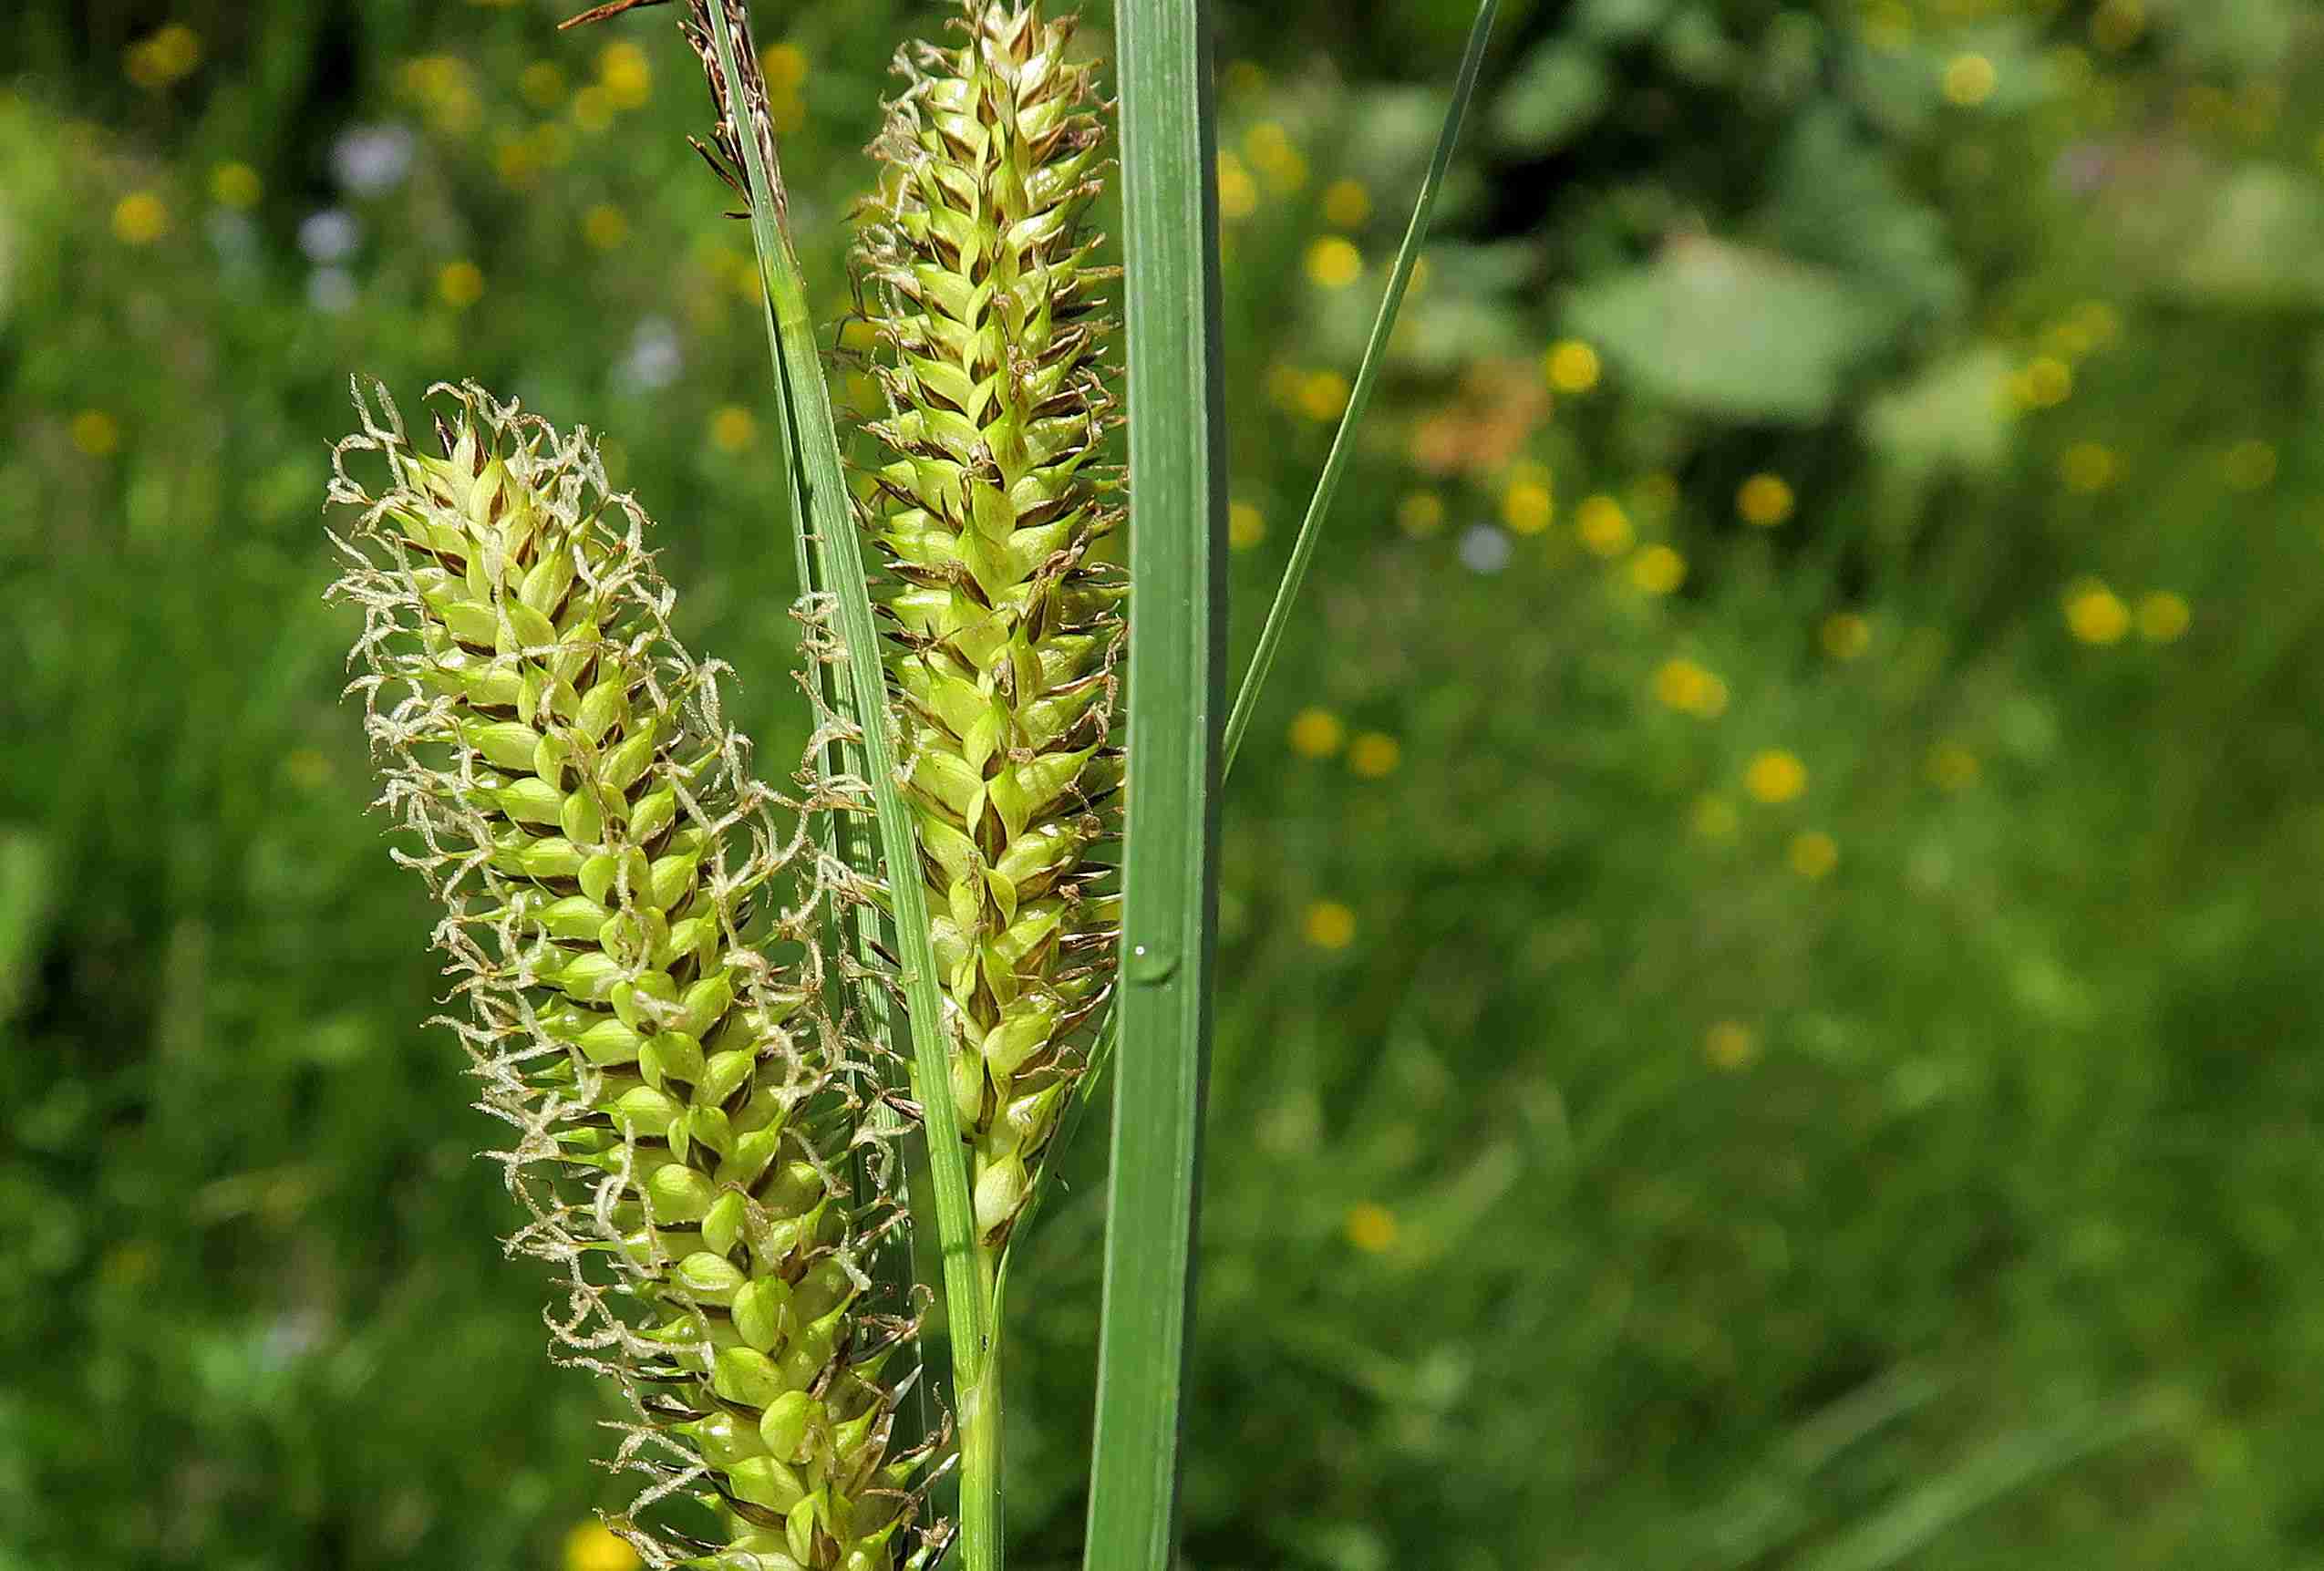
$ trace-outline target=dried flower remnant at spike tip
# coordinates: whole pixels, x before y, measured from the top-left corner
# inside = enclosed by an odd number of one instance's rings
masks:
[[[898,64],[909,82],[872,150],[885,164],[878,202],[866,206],[860,264],[869,278],[890,417],[873,428],[892,457],[879,470],[873,528],[893,581],[885,595],[911,799],[921,832],[934,940],[953,1030],[953,1091],[972,1156],[976,1225],[985,1248],[997,1250],[1024,1207],[1081,1059],[1071,1036],[1106,996],[1117,935],[1118,900],[1091,853],[1116,831],[1121,759],[1110,741],[1126,589],[1118,570],[1093,560],[1092,547],[1121,522],[1120,481],[1096,460],[1114,405],[1102,378],[1095,243],[1081,224],[1103,165],[1090,65],[1067,60],[1071,22],[1044,22],[1038,6],[970,4],[962,47],[915,47]]]
[[[331,499],[360,514],[340,544],[351,565],[334,593],[362,607],[367,728],[387,782],[381,801],[418,849],[398,851],[449,907],[435,935],[471,1018],[454,1022],[485,1088],[482,1105],[519,1132],[501,1161],[531,1220],[509,1246],[562,1267],[572,1297],[551,1325],[563,1358],[617,1379],[635,1406],[616,1462],[653,1480],[615,1528],[652,1566],[872,1571],[933,1561],[944,1535],[914,1531],[929,1450],[890,1454],[898,1393],[882,1371],[912,1324],[870,1302],[866,1259],[899,1211],[883,1195],[849,1193],[847,1152],[868,1129],[858,1085],[868,1080],[816,1008],[821,982],[801,937],[813,908],[786,913],[777,896],[801,841],[777,832],[778,797],[746,771],[746,744],[720,720],[716,673],[677,645],[667,623],[674,598],[644,550],[644,514],[608,489],[595,448],[470,388],[444,390],[440,458],[418,451],[387,398],[339,450]],[[683,1491],[712,1508],[729,1541],[708,1545],[639,1519],[657,1500]],[[358,460],[383,462],[390,483],[376,495],[352,472]],[[787,969],[768,956],[793,948],[810,957]]]

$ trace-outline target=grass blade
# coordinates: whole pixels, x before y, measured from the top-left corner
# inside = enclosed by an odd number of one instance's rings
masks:
[[[1482,0],[1471,32],[1447,113],[1344,411],[1295,543],[1289,562],[1241,683],[1225,732],[1224,754],[1230,769],[1268,675],[1319,537],[1321,523],[1337,492],[1349,452],[1351,436],[1364,414],[1435,206],[1436,200],[1474,88],[1497,10],[1498,0]]]
[[[982,1382],[991,1342],[977,1272],[968,1180],[949,1082],[948,1054],[914,826],[899,788],[873,605],[851,501],[844,486],[838,436],[800,264],[781,223],[780,182],[751,123],[764,109],[724,0],[703,6],[725,103],[737,119],[737,140],[749,186],[749,222],[766,295],[779,411],[791,465],[787,476],[811,552],[812,586],[831,595],[847,656],[842,707],[861,729],[862,773],[871,786],[911,1033],[911,1080],[927,1138],[956,1397],[965,1431],[975,1422],[969,1408]],[[972,1571],[990,1571],[999,1566],[997,1493],[974,1457],[963,1456],[961,1551]]]
[[[1158,1571],[1171,1564],[1175,1541],[1182,1389],[1187,1354],[1214,921],[1224,650],[1224,392],[1220,357],[1214,133],[1206,7],[1182,0],[1122,0],[1116,13],[1124,208],[1131,575],[1122,976],[1118,1008],[1123,1050],[1117,1069],[1090,1521],[1083,1564],[1092,1571]]]
[[[1363,414],[1433,212],[1436,196],[1458,137],[1498,7],[1498,0],[1482,0],[1470,35],[1452,98],[1353,386],[1353,391],[1306,513],[1292,556],[1242,682],[1225,731],[1222,776],[1229,773],[1270,668],[1345,466],[1349,436]],[[1089,1068],[1055,1139],[1052,1165],[1078,1131],[1083,1108],[1098,1088],[1121,1033],[1114,1011],[1109,1008],[1093,1035]],[[1045,1192],[1038,1192],[1010,1241],[1009,1252],[1027,1233]],[[1009,1255],[1005,1250],[1000,1276],[1005,1289]]]

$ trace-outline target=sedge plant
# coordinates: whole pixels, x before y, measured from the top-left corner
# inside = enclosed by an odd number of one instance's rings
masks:
[[[718,121],[702,151],[744,204],[764,288],[780,464],[773,491],[799,578],[815,733],[794,800],[757,780],[717,701],[718,667],[679,647],[635,501],[609,493],[594,447],[471,387],[439,389],[438,454],[414,444],[384,394],[341,451],[332,498],[353,512],[340,593],[365,611],[358,682],[407,861],[445,903],[438,938],[470,1013],[453,1024],[515,1142],[498,1155],[530,1219],[511,1243],[565,1272],[570,1311],[551,1320],[564,1356],[614,1379],[632,1409],[615,1462],[649,1480],[615,1527],[649,1564],[737,1571],[891,1571],[956,1556],[969,1571],[1002,1566],[999,1330],[1008,1257],[1103,1066],[1116,1073],[1088,1567],[1164,1571],[1173,1555],[1223,779],[1286,621],[1379,367],[1489,36],[1494,0],[1481,5],[1451,109],[1328,460],[1230,718],[1224,700],[1224,458],[1214,125],[1204,9],[1183,0],[1117,4],[1129,478],[1106,454],[1119,401],[1091,208],[1113,163],[1094,62],[1075,57],[1071,20],[1006,0],[964,0],[946,36],[904,47],[859,231],[860,290],[888,398],[862,501],[849,487],[745,0],[681,0],[681,26],[703,65]],[[955,1426],[905,1421],[917,1374],[914,1256],[936,1260]],[[932,1483],[958,1471],[958,1533],[928,1508]],[[908,1204],[899,1194],[907,1137],[925,1157]],[[671,1],[611,0],[577,24]],[[1126,574],[1106,544],[1127,526]]]

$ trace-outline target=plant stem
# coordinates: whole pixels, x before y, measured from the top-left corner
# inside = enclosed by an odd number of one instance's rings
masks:
[[[969,1571],[998,1570],[1005,1543],[1001,1488],[1002,1465],[1003,1398],[997,1303],[997,1275],[1001,1252],[980,1245],[977,1250],[978,1284],[988,1339],[973,1380],[955,1373],[955,1402],[961,1460],[960,1510],[962,1555]]]

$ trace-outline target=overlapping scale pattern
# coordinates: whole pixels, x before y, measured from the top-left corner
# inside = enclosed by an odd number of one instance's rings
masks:
[[[911,1324],[874,1296],[867,1262],[895,1206],[858,1188],[869,1077],[824,1017],[808,931],[812,895],[792,878],[802,842],[777,827],[783,802],[747,771],[745,744],[719,718],[715,667],[694,660],[669,632],[672,593],[653,570],[635,504],[609,493],[594,448],[471,388],[439,389],[440,457],[409,443],[390,403],[341,449],[333,498],[357,513],[340,543],[351,564],[336,592],[365,610],[360,690],[406,863],[418,867],[448,906],[437,935],[470,1017],[457,1021],[493,1111],[519,1132],[502,1161],[532,1220],[511,1245],[562,1266],[572,1289],[571,1314],[553,1322],[569,1357],[619,1378],[637,1407],[619,1461],[654,1476],[638,1510],[616,1524],[653,1563],[748,1571],[882,1571],[934,1558],[943,1536],[915,1524],[931,1449],[893,1446],[900,1395],[887,1368]],[[652,1504],[677,1492],[701,1498],[725,1541],[678,1532]],[[354,475],[357,466],[387,470],[376,494]]]
[[[973,1159],[976,1225],[985,1248],[997,1250],[1024,1206],[1081,1063],[1074,1035],[1110,987],[1119,916],[1103,849],[1118,832],[1121,758],[1111,737],[1125,585],[1094,549],[1121,521],[1119,475],[1100,463],[1100,444],[1114,414],[1100,356],[1108,331],[1086,212],[1099,187],[1105,146],[1090,65],[1069,59],[1070,21],[1045,21],[1039,8],[973,1],[955,47],[919,47],[902,61],[909,81],[873,150],[883,165],[880,197],[864,210],[861,256],[890,414],[873,428],[889,456],[877,471],[872,525],[890,576],[891,672],[903,716],[909,792],[918,818],[937,956],[953,1027],[953,1092]]]

